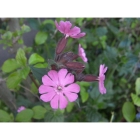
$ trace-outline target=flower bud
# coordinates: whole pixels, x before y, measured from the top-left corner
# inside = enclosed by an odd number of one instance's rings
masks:
[[[74,69],[74,70],[83,69],[85,68],[84,64],[79,62],[67,62],[65,65],[67,68]]]
[[[63,37],[62,40],[61,38],[57,45],[56,50],[56,54],[59,54],[64,50],[67,43],[67,38]]]
[[[97,81],[98,81],[98,77],[90,74],[88,75],[86,75],[84,76],[82,81],[90,82]]]
[[[67,53],[63,53],[60,57],[58,61],[59,62],[63,64],[67,63],[68,62],[72,61],[79,57],[78,55],[73,53],[74,52],[65,52]]]

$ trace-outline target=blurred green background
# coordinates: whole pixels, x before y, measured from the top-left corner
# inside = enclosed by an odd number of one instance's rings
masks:
[[[140,18],[48,18],[20,18],[18,19],[0,18],[0,32],[1,36],[0,41],[0,63],[1,67],[0,72],[0,121],[3,122],[139,122],[140,120],[139,114],[140,98],[140,42]],[[52,110],[49,103],[44,103],[39,100],[38,90],[30,77],[35,76],[37,85],[41,85],[41,75],[46,74],[46,67],[49,69],[48,59],[54,59],[54,53],[58,40],[63,36],[56,28],[54,22],[56,19],[59,23],[60,20],[72,22],[73,26],[79,26],[82,32],[86,32],[86,36],[79,39],[75,39],[69,38],[67,45],[67,50],[71,50],[77,53],[79,42],[85,50],[88,62],[84,71],[85,74],[91,74],[98,75],[100,64],[105,64],[108,68],[106,75],[105,86],[108,92],[104,95],[100,95],[98,88],[98,82],[89,83],[87,82],[79,82],[81,89],[78,100],[74,103],[70,103],[65,110]],[[27,109],[17,114],[17,108],[24,105]],[[32,76],[30,72],[34,73]],[[78,60],[82,62],[81,59]]]

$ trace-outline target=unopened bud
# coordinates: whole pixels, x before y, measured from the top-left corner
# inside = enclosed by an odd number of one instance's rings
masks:
[[[56,50],[56,54],[59,54],[64,50],[67,43],[67,38],[63,37],[62,40],[61,38],[57,45]]]
[[[78,55],[73,53],[74,52],[68,52],[63,54],[62,54],[59,59],[58,62],[62,62],[60,63],[64,64],[68,62],[72,61],[79,57]]]
[[[67,68],[74,69],[74,70],[83,69],[85,68],[84,64],[79,62],[67,62],[65,65]]]
[[[98,81],[98,76],[96,76],[89,74],[90,75],[86,75],[84,76],[82,81],[90,82],[97,81]]]

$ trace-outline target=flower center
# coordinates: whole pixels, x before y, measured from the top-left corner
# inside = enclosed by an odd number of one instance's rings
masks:
[[[69,37],[68,33],[67,35],[66,33],[65,39]]]
[[[60,91],[62,90],[62,87],[61,86],[57,86],[57,90]]]

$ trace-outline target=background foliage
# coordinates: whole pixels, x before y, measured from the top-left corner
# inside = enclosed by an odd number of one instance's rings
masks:
[[[1,76],[0,99],[0,122],[9,122],[13,121],[20,122],[94,122],[134,122],[139,122],[140,120],[139,114],[140,98],[140,31],[140,19],[136,18],[75,18],[41,19],[29,18],[27,19],[18,19],[19,28],[16,27],[12,30],[13,25],[9,25],[10,19],[1,19],[0,26],[0,31],[1,37],[0,44],[3,44],[3,49],[9,49],[14,50],[14,57],[10,58],[3,62],[0,75]],[[107,90],[107,94],[103,95],[100,94],[98,88],[98,83],[79,82],[81,89],[78,100],[74,103],[70,103],[65,110],[52,110],[49,103],[40,102],[37,86],[41,85],[41,76],[45,74],[49,68],[48,59],[53,59],[56,45],[58,41],[63,35],[57,31],[53,20],[61,21],[59,20],[69,20],[76,26],[81,28],[82,32],[86,32],[86,37],[74,40],[70,38],[67,45],[67,50],[72,49],[76,54],[79,42],[86,51],[86,55],[88,59],[84,73],[98,75],[100,64],[105,64],[108,68],[106,75],[105,86]],[[31,46],[26,46],[22,37],[33,30],[38,31],[35,35],[34,40]],[[17,108],[24,105],[27,109],[17,114]],[[34,82],[31,80],[34,76],[35,80]],[[6,86],[3,85],[6,81]]]

